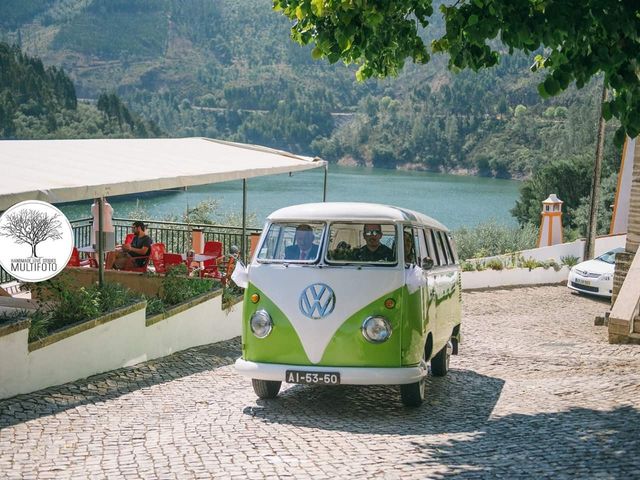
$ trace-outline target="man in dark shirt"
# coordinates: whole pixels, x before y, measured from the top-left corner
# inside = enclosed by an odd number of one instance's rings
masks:
[[[122,251],[118,252],[111,262],[108,256],[106,268],[122,269],[126,269],[134,267],[144,267],[148,262],[151,251],[152,239],[146,233],[146,225],[141,221],[137,221],[132,224],[133,232],[135,236],[131,244],[126,244],[122,245]]]
[[[388,261],[394,261],[394,255],[393,250],[380,242],[382,235],[382,229],[380,224],[365,224],[363,230],[363,236],[366,244],[356,251],[356,260],[367,262]]]

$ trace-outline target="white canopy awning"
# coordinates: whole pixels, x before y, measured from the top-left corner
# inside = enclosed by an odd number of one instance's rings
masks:
[[[326,162],[320,159],[300,156],[264,147],[220,141],[204,138],[184,138],[180,139],[102,139],[80,140],[0,140],[0,212],[20,201],[34,199],[55,203],[205,184],[311,169],[325,166]]]

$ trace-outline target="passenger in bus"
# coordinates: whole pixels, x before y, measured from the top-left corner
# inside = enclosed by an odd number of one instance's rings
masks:
[[[382,236],[382,229],[380,224],[365,224],[363,230],[363,236],[365,241],[365,245],[358,249],[355,253],[356,260],[368,262],[369,261],[394,261],[394,253],[392,249],[381,243]]]
[[[404,246],[405,264],[416,264],[416,259],[415,250],[413,240],[413,236],[410,230],[405,230],[403,233],[404,242]]]
[[[285,259],[294,260],[312,260],[316,258],[318,250],[318,245],[314,243],[315,236],[311,226],[306,224],[301,224],[296,228],[295,239],[295,244],[285,248]]]

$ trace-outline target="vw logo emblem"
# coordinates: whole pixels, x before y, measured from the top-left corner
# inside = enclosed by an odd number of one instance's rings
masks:
[[[328,285],[320,283],[316,283],[305,288],[300,295],[299,304],[300,311],[307,317],[313,319],[319,319],[328,316],[334,310],[335,304],[335,295],[333,291]]]

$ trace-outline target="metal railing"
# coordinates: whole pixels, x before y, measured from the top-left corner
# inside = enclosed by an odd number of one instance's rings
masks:
[[[147,220],[147,233],[155,243],[164,243],[167,252],[185,253],[191,249],[192,242],[191,238],[192,230],[197,229],[203,232],[204,241],[217,241],[223,244],[223,253],[228,253],[230,247],[234,245],[240,248],[242,244],[242,227],[206,224],[190,224],[178,222]],[[116,243],[123,243],[127,234],[131,232],[131,226],[135,219],[113,218],[115,233]],[[249,246],[251,234],[260,233],[262,229],[252,228],[246,228],[246,234],[245,245]]]
[[[242,244],[242,227],[205,224],[191,224],[175,222],[147,220],[147,233],[155,243],[164,243],[167,252],[184,253],[191,249],[192,242],[191,238],[192,230],[197,229],[203,232],[204,241],[220,241],[223,246],[223,253],[228,253],[230,247],[234,245],[240,248]],[[92,218],[84,218],[71,221],[74,237],[75,246],[79,247],[92,245]],[[113,222],[115,230],[115,240],[117,244],[123,243],[127,234],[131,232],[131,226],[135,219],[114,218]],[[8,283],[14,280],[7,272],[0,267],[0,284]],[[253,228],[246,228],[246,234],[245,245],[249,248],[251,234],[260,233],[261,229]]]

